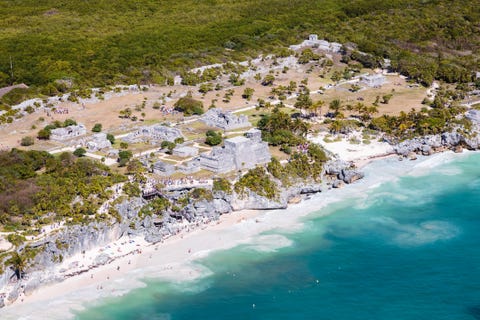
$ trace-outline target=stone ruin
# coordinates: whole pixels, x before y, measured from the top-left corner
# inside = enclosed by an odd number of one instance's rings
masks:
[[[124,141],[130,143],[142,143],[149,142],[152,144],[158,144],[164,141],[174,142],[175,139],[182,137],[182,132],[178,129],[160,125],[153,125],[151,126],[146,126],[142,127],[123,138]]]
[[[179,165],[177,165],[177,171],[182,173],[185,174],[192,174],[201,170],[200,162],[200,158],[198,156],[190,161],[185,162]]]
[[[175,171],[175,166],[172,164],[160,161],[159,161],[153,164],[153,173],[156,174],[163,176],[167,176],[172,175]]]
[[[59,128],[51,130],[50,140],[60,141],[63,141],[78,137],[79,137],[86,134],[86,127],[82,124],[77,124],[79,125],[74,125],[68,126],[64,128]]]
[[[97,133],[93,135],[92,139],[86,143],[86,146],[89,151],[94,152],[95,152],[102,149],[109,148],[112,146],[110,141],[107,139],[107,135],[108,134],[100,132],[102,133]]]
[[[361,77],[360,81],[364,84],[370,87],[379,87],[386,83],[386,77],[381,74],[374,74],[372,75],[366,75]]]
[[[182,158],[190,157],[194,157],[198,155],[198,148],[192,147],[190,146],[178,145],[172,150],[172,154],[175,156],[184,157]]]
[[[318,48],[324,51],[328,51],[330,52],[337,53],[341,52],[342,44],[334,42],[330,42],[322,39],[318,40],[318,35],[314,34],[310,34],[308,39],[303,41],[301,44],[297,45],[292,45],[291,44],[290,49],[294,50],[298,50],[307,47],[313,47]]]
[[[216,108],[212,108],[205,113],[200,119],[207,125],[213,127],[217,127],[227,131],[229,130],[233,130],[247,127],[251,127],[251,123],[248,120],[248,116],[244,115],[237,116],[231,112],[226,111]]]
[[[223,147],[214,147],[210,153],[202,153],[200,156],[200,164],[201,168],[217,173],[223,173],[235,170],[249,169],[255,167],[257,164],[268,163],[271,158],[267,143],[261,140],[261,131],[257,129],[251,129],[243,136],[239,136],[231,138],[225,140]]]

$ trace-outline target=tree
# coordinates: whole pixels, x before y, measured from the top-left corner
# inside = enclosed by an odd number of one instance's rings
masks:
[[[310,96],[310,94],[308,90],[303,91],[305,92],[300,93],[300,94],[297,99],[297,100],[294,105],[294,107],[295,107],[302,110],[308,110],[312,106],[313,102]]]
[[[21,143],[19,143],[23,146],[30,146],[34,144],[34,138],[30,136],[26,136],[21,139]]]
[[[239,75],[234,73],[232,74],[231,74],[229,78],[229,82],[234,86],[240,86],[244,84],[245,83],[245,79],[241,79]]]
[[[269,86],[273,85],[274,81],[275,81],[275,77],[273,75],[269,74],[265,76],[261,83],[264,86]]]
[[[163,141],[161,144],[161,148],[163,149],[167,149],[166,153],[171,154],[176,145],[174,142],[167,141]]]
[[[213,90],[213,85],[210,83],[202,83],[199,88],[199,92],[204,94],[208,93],[208,92]]]
[[[343,128],[342,122],[338,120],[332,121],[329,127],[330,132],[336,134],[341,132]]]
[[[204,113],[203,107],[203,103],[200,101],[194,99],[191,97],[187,96],[179,99],[174,105],[174,109],[178,111],[183,112],[185,116],[196,115],[200,115]]]
[[[294,81],[290,81],[288,86],[288,90],[289,94],[290,94],[296,91],[297,87],[297,83]]]
[[[311,108],[310,108],[315,115],[318,115],[320,109],[320,113],[321,115],[321,110],[322,108],[325,104],[325,102],[321,100],[319,100],[312,104]]]
[[[46,140],[50,139],[51,131],[50,129],[46,128],[42,129],[37,133],[37,138],[42,140]]]
[[[112,134],[108,133],[106,137],[106,139],[110,141],[112,145],[115,143],[115,138]]]
[[[120,148],[123,149],[128,149],[129,146],[127,142],[120,142]]]
[[[183,137],[179,137],[175,139],[174,142],[176,144],[182,144],[186,141],[185,140]]]
[[[247,88],[244,89],[242,96],[242,98],[247,99],[245,100],[250,101],[251,97],[252,97],[254,92],[256,91],[252,88],[247,87]]]
[[[133,156],[132,152],[128,150],[121,150],[120,152],[119,150],[118,158],[119,166],[121,167],[125,166],[128,162]]]
[[[320,56],[316,54],[309,48],[303,50],[299,58],[298,59],[298,63],[301,64],[305,64],[311,61],[312,60],[319,60],[320,58]]]
[[[93,132],[101,132],[102,130],[102,125],[101,123],[97,123],[93,126],[92,131]]]
[[[63,124],[63,127],[71,126],[73,125],[77,125],[77,122],[75,120],[71,119],[66,119]],[[59,127],[58,125],[57,127]]]
[[[330,102],[329,106],[330,110],[332,110],[334,111],[334,115],[337,116],[342,107],[342,104],[340,100],[338,99],[334,99],[334,100]]]
[[[85,156],[86,152],[87,151],[83,148],[78,148],[72,153],[77,157],[81,157]]]
[[[222,143],[222,137],[221,133],[213,131],[214,130],[208,130],[206,133],[206,138],[205,142],[207,145],[214,146],[218,145]]]
[[[334,71],[331,77],[331,80],[335,82],[337,82],[341,80],[342,78],[342,74],[338,71]]]
[[[391,94],[386,94],[388,95],[383,95],[382,98],[383,99],[382,102],[384,104],[388,104],[391,99],[394,96]]]
[[[130,161],[127,166],[127,170],[129,174],[141,173],[145,171],[145,169],[140,161],[135,159],[135,160]]]
[[[18,280],[22,279],[24,273],[27,266],[27,259],[24,255],[19,253],[15,251],[7,261],[7,262],[12,268],[13,269]]]

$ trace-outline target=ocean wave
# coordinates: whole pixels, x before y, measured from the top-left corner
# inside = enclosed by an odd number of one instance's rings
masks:
[[[452,239],[458,235],[460,231],[458,227],[449,222],[435,220],[427,221],[417,224],[403,224],[390,217],[377,217],[370,219],[379,225],[389,230],[388,235],[393,243],[397,245],[406,247],[426,245],[439,241]]]

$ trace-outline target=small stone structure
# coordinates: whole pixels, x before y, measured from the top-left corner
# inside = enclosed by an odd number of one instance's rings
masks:
[[[159,161],[153,165],[153,173],[156,174],[164,176],[168,176],[174,173],[175,171],[175,166],[172,164],[170,164],[165,162]]]
[[[261,132],[257,129],[251,129],[243,136],[239,136],[232,138],[226,139],[224,147],[214,147],[210,153],[204,153],[200,155],[200,164],[202,168],[217,173],[223,173],[235,170],[249,169],[254,167],[258,164],[266,163],[270,161],[271,157],[267,143],[261,140]]]
[[[177,146],[172,150],[172,154],[176,156],[183,157],[194,157],[198,155],[198,148],[188,146],[184,146],[180,145],[178,146]]]
[[[50,140],[60,141],[63,141],[78,137],[79,137],[86,134],[86,127],[82,124],[77,124],[79,125],[74,125],[68,126],[64,128],[59,128],[51,130]]]
[[[340,52],[342,47],[342,44],[334,42],[329,42],[325,40],[320,40],[318,39],[318,35],[314,34],[310,34],[307,40],[304,40],[301,44],[297,45],[292,45],[291,44],[290,49],[294,50],[298,50],[307,47],[315,47],[325,51],[336,53]]]
[[[386,77],[381,74],[374,74],[372,75],[366,75],[361,77],[361,82],[366,85],[372,87],[379,87],[383,85],[386,81]]]
[[[111,147],[111,143],[107,138],[107,134],[101,132],[99,133],[94,134],[92,140],[88,141],[86,144],[87,149],[92,152]]]
[[[112,148],[110,149],[106,152],[108,157],[110,157],[117,158],[119,154],[119,150],[117,149]]]
[[[160,125],[153,125],[151,126],[145,126],[138,129],[138,130],[131,133],[127,136],[123,138],[124,141],[130,143],[138,143],[149,142],[152,144],[158,144],[164,141],[168,141],[172,142],[176,139],[182,137],[182,132],[178,129]]]
[[[201,170],[200,162],[200,158],[198,157],[196,158],[177,166],[177,171],[178,171],[184,174],[192,174]]]
[[[209,126],[221,128],[225,130],[233,130],[247,127],[251,127],[251,123],[248,120],[248,116],[244,115],[237,116],[233,113],[216,108],[212,108],[205,113],[200,120]]]

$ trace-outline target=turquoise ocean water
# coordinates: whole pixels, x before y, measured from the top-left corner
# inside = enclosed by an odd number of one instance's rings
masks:
[[[294,231],[272,230],[269,234],[288,238],[290,245],[274,250],[245,245],[238,246],[230,250],[213,253],[197,262],[212,271],[209,275],[193,282],[176,283],[148,280],[146,288],[136,289],[122,297],[110,298],[94,305],[87,305],[87,309],[76,314],[76,319],[173,319],[331,319],[342,320],[369,319],[416,320],[420,319],[471,320],[480,319],[480,154],[456,157],[437,166],[421,165],[413,169],[410,163],[400,164],[394,159],[381,162],[367,168],[367,179],[372,179],[378,170],[405,170],[404,175],[378,184],[302,218],[303,227]]]

